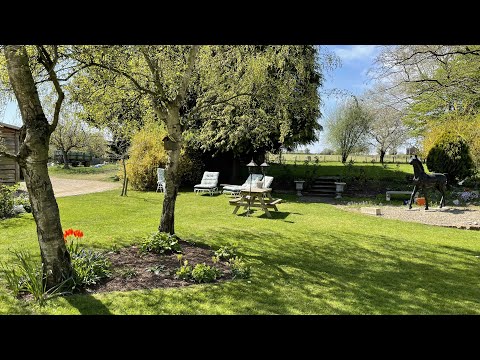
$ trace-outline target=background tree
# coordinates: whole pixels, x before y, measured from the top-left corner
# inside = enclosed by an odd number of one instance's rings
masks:
[[[154,114],[145,98],[134,90],[129,89],[129,80],[124,77],[118,76],[108,81],[109,86],[97,86],[105,82],[104,73],[91,70],[81,74],[73,79],[68,88],[72,96],[72,100],[78,104],[76,116],[88,124],[99,128],[106,132],[109,139],[108,155],[110,159],[120,161],[123,169],[123,180],[121,196],[126,196],[128,188],[127,160],[129,156],[129,150],[133,136],[149,122],[154,122]]]
[[[402,122],[404,112],[388,104],[382,96],[383,94],[377,90],[376,92],[371,92],[365,96],[366,109],[370,113],[371,119],[369,126],[368,133],[370,140],[370,144],[377,150],[382,164],[384,163],[384,158],[388,151],[396,151],[407,139],[408,130]]]
[[[265,148],[277,148],[282,144],[293,144],[297,141],[316,140],[315,130],[321,129],[316,120],[319,115],[319,98],[316,90],[322,78],[316,69],[315,47],[247,46],[107,46],[102,47],[82,47],[78,52],[78,60],[85,65],[95,65],[86,71],[89,77],[98,79],[96,86],[115,86],[119,76],[126,80],[123,90],[130,91],[147,100],[157,119],[165,125],[168,135],[165,139],[168,156],[166,175],[167,187],[159,230],[173,233],[175,201],[178,192],[179,176],[178,170],[180,151],[185,141],[191,147],[204,150],[232,150],[245,152]]]
[[[106,150],[106,142],[103,133],[89,126],[78,117],[78,111],[73,104],[67,103],[62,108],[57,126],[50,138],[50,144],[62,153],[64,164],[64,168],[69,168],[68,157],[68,153],[72,150],[80,150],[89,152],[94,156],[103,156]]]
[[[9,82],[19,105],[25,136],[17,154],[12,154],[1,151],[0,155],[15,159],[19,164],[23,172],[31,203],[33,216],[37,226],[37,233],[43,266],[43,270],[46,288],[49,289],[61,283],[66,277],[70,276],[72,271],[69,254],[65,246],[58,207],[53,191],[47,168],[49,141],[52,133],[57,125],[64,96],[57,73],[56,68],[61,59],[57,46],[37,46],[29,48],[28,54],[26,46],[16,45],[6,45],[4,51]],[[52,123],[50,124],[45,116],[33,74],[40,76],[44,81],[48,80],[53,84],[57,95]],[[30,61],[29,53],[38,61]]]
[[[356,98],[354,98],[345,102],[336,108],[336,109],[327,119],[327,138],[331,145],[339,150],[342,158],[342,163],[346,162],[348,157],[356,147],[361,146],[366,142],[366,138],[371,122],[371,116],[365,108],[359,102]]]
[[[480,111],[480,45],[402,45],[400,46],[384,46],[378,58],[374,72],[375,76],[389,83],[389,91],[395,91],[402,94],[397,97],[397,103],[403,102],[408,108],[403,122],[412,130],[412,134],[424,140],[425,154],[439,138],[433,135],[443,133],[440,129],[448,125],[467,141],[476,164],[478,146],[475,140],[478,136],[477,117]]]

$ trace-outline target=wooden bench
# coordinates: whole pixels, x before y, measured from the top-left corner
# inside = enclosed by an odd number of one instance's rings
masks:
[[[412,191],[386,191],[386,201],[390,201],[391,199],[391,195],[396,194],[400,194],[411,195]]]

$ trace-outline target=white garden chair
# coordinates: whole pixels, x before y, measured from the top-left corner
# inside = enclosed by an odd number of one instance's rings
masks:
[[[157,187],[156,191],[157,193],[160,189],[160,192],[165,192],[166,187],[165,176],[165,169],[163,168],[158,168],[157,171]]]
[[[218,191],[218,186],[219,172],[213,172],[205,171],[202,178],[201,183],[194,186],[194,191],[195,193],[206,192],[210,193],[211,196]]]

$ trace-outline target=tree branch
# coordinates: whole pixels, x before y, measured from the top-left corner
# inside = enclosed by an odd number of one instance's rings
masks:
[[[49,78],[52,82],[56,91],[58,96],[55,105],[53,120],[50,126],[50,134],[54,131],[58,123],[60,112],[61,106],[65,96],[62,90],[54,69],[57,63],[58,59],[58,50],[57,46],[53,45],[54,51],[54,58],[52,59],[50,55],[43,45],[37,45],[36,47],[39,54],[39,59],[40,63],[44,66],[48,74]]]
[[[179,88],[178,93],[174,101],[178,108],[182,103],[185,97],[191,75],[192,74],[195,62],[199,49],[199,45],[194,45],[190,48],[189,55],[187,61],[187,69],[184,75]]]

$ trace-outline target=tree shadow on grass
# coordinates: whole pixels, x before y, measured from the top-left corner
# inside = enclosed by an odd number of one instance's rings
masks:
[[[241,233],[249,245],[261,241],[263,246],[252,252],[252,247],[244,257],[253,261],[262,268],[266,283],[273,282],[277,283],[282,282],[295,289],[296,299],[310,299],[310,305],[290,304],[282,304],[282,308],[310,313],[320,313],[331,312],[335,313],[386,314],[417,314],[480,313],[480,282],[478,278],[479,263],[477,258],[457,253],[465,249],[445,248],[433,244],[405,241],[394,236],[361,234],[366,240],[352,240],[352,234],[339,232],[323,234],[310,231],[310,239],[323,238],[319,243],[302,241],[306,234],[285,241],[274,241],[271,236]],[[222,228],[220,237],[226,237],[225,232]],[[267,254],[260,248],[268,248]]]
[[[272,220],[281,219],[285,219],[292,213],[288,212],[284,212],[269,210],[270,213],[272,217],[270,219],[263,210],[253,209],[250,210],[250,214],[249,216],[257,218]],[[248,211],[238,214],[235,215],[239,216],[247,216]],[[294,223],[293,221],[289,221],[287,222]]]
[[[109,308],[105,305],[99,300],[93,296],[89,294],[77,294],[75,295],[69,295],[64,297],[70,305],[77,309],[82,315],[90,315],[94,314],[105,315],[112,315]]]

